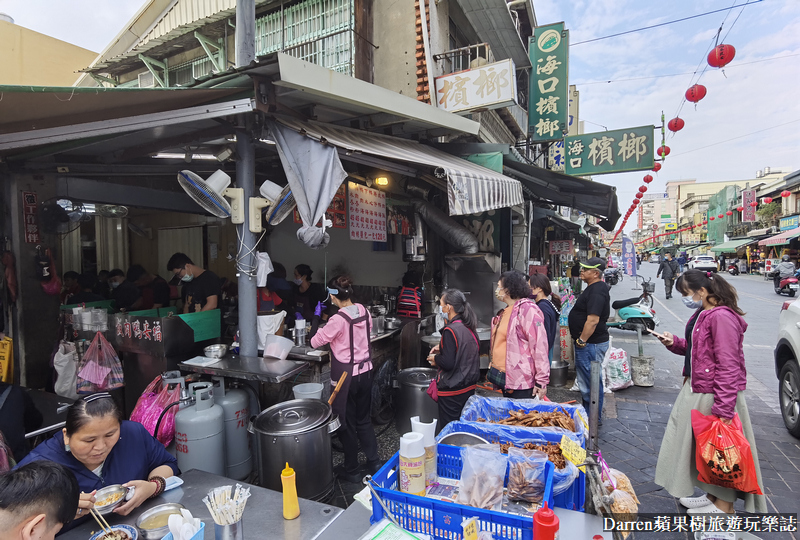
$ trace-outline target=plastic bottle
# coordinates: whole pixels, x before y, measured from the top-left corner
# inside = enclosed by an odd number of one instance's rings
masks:
[[[425,496],[426,491],[425,480],[425,470],[424,465],[425,451],[423,443],[423,435],[419,433],[410,432],[403,435],[400,440],[399,463],[399,476],[400,492],[409,493],[414,495]]]
[[[298,498],[296,488],[296,475],[294,470],[290,468],[287,461],[285,469],[281,472],[281,479],[283,491],[283,515],[284,519],[291,520],[297,518],[300,514]]]
[[[425,452],[425,461],[424,465],[425,471],[425,484],[426,488],[438,482],[437,462],[438,458],[437,445],[435,438],[435,433],[437,422],[437,418],[428,424],[420,421],[419,416],[415,416],[410,419],[412,428],[412,432],[423,434],[423,444]]]
[[[559,523],[559,519],[549,507],[546,501],[543,506],[534,514],[533,521],[533,537],[537,540],[558,540]]]

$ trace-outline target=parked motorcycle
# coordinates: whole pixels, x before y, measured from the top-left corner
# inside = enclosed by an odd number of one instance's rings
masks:
[[[608,285],[610,287],[617,284],[622,280],[621,273],[621,269],[615,267],[605,269],[604,274],[604,280]]]
[[[637,327],[642,328],[643,331],[648,330],[653,330],[660,322],[652,308],[646,304],[647,300],[644,296],[622,300],[614,301],[611,306],[615,311],[614,316],[607,321],[607,327],[612,328],[617,328],[636,331]]]
[[[798,279],[798,273],[795,273],[793,276],[777,279],[777,272],[773,271],[766,274],[773,279],[774,292],[779,295],[786,294],[790,297],[794,297],[800,288],[800,283]]]
[[[729,262],[727,269],[728,273],[735,276],[740,274],[740,272],[738,266],[738,260],[735,261],[730,263]]]

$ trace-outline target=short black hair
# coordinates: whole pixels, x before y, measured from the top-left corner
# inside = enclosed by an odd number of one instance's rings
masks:
[[[107,415],[112,415],[121,423],[123,417],[122,413],[112,397],[106,392],[102,392],[83,397],[74,402],[67,410],[65,425],[66,432],[68,436],[72,436],[88,423],[94,418],[101,418]]]
[[[185,254],[180,252],[177,252],[170,257],[167,264],[167,270],[171,272],[177,269],[183,269],[188,264],[194,264],[192,260]]]
[[[285,279],[287,278],[287,272],[285,268],[281,263],[273,261],[273,273],[274,277]]]
[[[312,276],[313,272],[309,265],[305,264],[298,264],[295,268],[299,275],[307,277],[308,282],[312,282]]]
[[[23,520],[42,513],[47,516],[46,520],[49,529],[58,523],[66,525],[71,522],[77,510],[80,491],[75,476],[65,467],[49,460],[36,460],[0,475],[0,511],[11,513],[14,527]]]
[[[81,275],[77,272],[73,271],[68,271],[63,274],[63,278],[64,280],[69,279],[78,280],[80,276]]]
[[[137,281],[147,273],[144,267],[138,264],[134,264],[129,267],[127,273],[127,280],[133,283]]]
[[[421,282],[421,278],[418,272],[410,270],[403,275],[402,282],[403,287],[416,287],[420,286]]]
[[[120,276],[125,277],[125,273],[122,269],[116,268],[117,269],[112,269],[109,273],[109,279],[111,278]]]
[[[79,286],[83,290],[87,289],[91,289],[95,286],[96,279],[93,275],[88,273],[84,273],[79,276],[77,281]]]
[[[98,273],[98,278],[104,276],[108,277],[109,273],[109,271],[107,270],[100,270]]]
[[[528,298],[531,294],[531,289],[527,282],[525,274],[515,270],[511,270],[503,273],[500,278],[503,288],[507,291],[509,296],[514,299]]]

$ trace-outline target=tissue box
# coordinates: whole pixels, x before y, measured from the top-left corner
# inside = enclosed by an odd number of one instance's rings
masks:
[[[201,526],[199,530],[190,540],[204,540],[204,535],[205,523],[201,521]],[[162,540],[173,540],[173,536],[171,532],[162,538]]]

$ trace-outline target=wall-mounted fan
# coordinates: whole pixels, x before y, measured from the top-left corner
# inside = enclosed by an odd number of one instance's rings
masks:
[[[138,225],[129,222],[127,226],[129,230],[136,235],[143,238],[152,239],[152,229],[149,228],[145,229]]]
[[[263,230],[261,210],[265,208],[269,208],[266,214],[267,222],[272,225],[276,225],[285,219],[292,211],[296,207],[296,203],[288,185],[282,188],[278,185],[270,181],[265,181],[258,190],[263,198],[252,197],[249,202],[250,208],[250,230],[254,233],[259,233]]]
[[[108,218],[123,218],[127,216],[129,211],[126,206],[118,205],[113,205],[99,204],[95,206],[95,211],[97,215]]]
[[[79,203],[75,203],[66,199],[48,201],[42,204],[41,211],[41,225],[42,231],[46,234],[51,234],[66,235],[74,231],[79,228],[82,222],[90,221],[93,217],[86,212],[85,207]]]
[[[243,188],[229,188],[231,181],[230,176],[220,170],[216,171],[206,180],[190,170],[182,170],[177,176],[180,185],[189,196],[208,213],[221,218],[231,218],[232,223],[237,224],[244,223],[244,199]],[[230,204],[225,198],[231,199]]]

